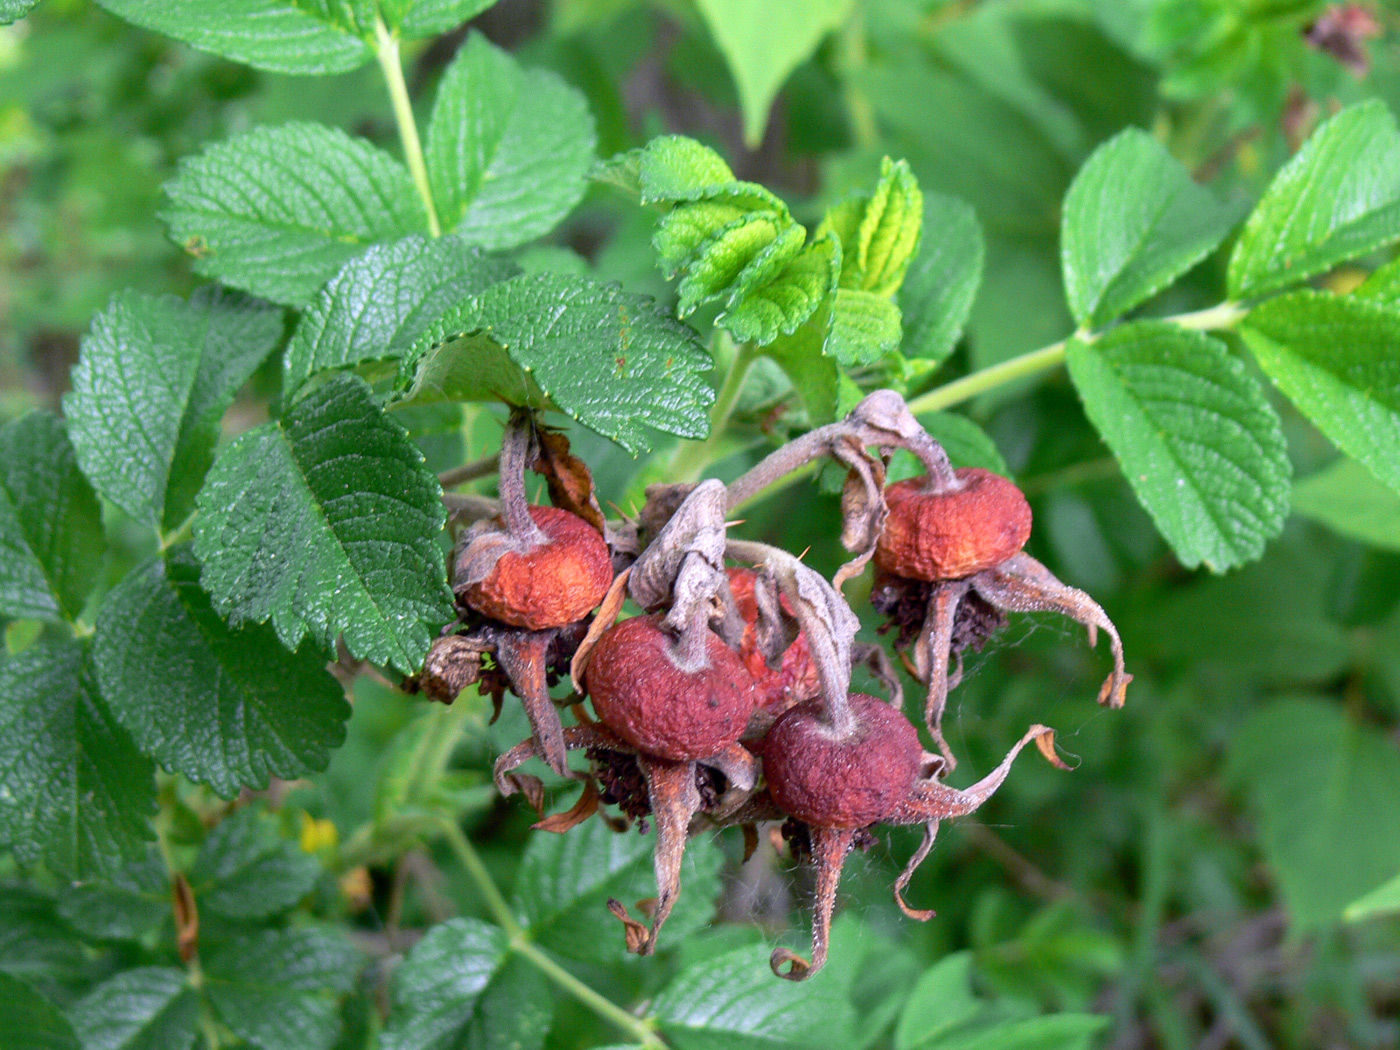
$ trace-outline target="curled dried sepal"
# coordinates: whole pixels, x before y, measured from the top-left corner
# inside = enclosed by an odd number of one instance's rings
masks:
[[[830,940],[830,931],[836,895],[845,861],[854,846],[857,830],[810,827],[812,860],[816,868],[812,937],[811,962],[786,948],[776,948],[770,958],[770,966],[776,975],[788,980],[801,981],[819,972],[826,963]]]
[[[562,724],[558,710],[549,694],[546,663],[552,631],[502,631],[497,643],[497,660],[511,681],[513,689],[520,697],[542,756],[549,766],[561,776],[569,776]]]
[[[600,799],[599,791],[593,778],[589,777],[584,779],[583,789],[579,798],[571,808],[565,812],[544,817],[533,825],[532,829],[556,833],[563,833],[584,822],[598,810]]]
[[[631,571],[630,566],[616,577],[602,601],[581,643],[575,651],[570,664],[570,678],[576,692],[581,696],[585,695],[583,681],[588,661],[599,639],[614,622],[625,602]]]
[[[606,521],[594,491],[592,475],[585,463],[570,452],[570,443],[563,434],[537,426],[534,437],[532,469],[546,479],[551,505],[567,510],[585,520],[601,534],[605,534]]]
[[[628,950],[636,954],[649,955],[653,953],[660,930],[673,909],[681,888],[681,868],[691,820],[700,809],[701,797],[696,785],[696,770],[694,762],[674,762],[638,753],[637,760],[648,785],[652,812],[656,827],[656,842],[654,850],[654,869],[659,891],[648,936],[635,948],[629,924]]]
[[[970,585],[966,580],[942,581],[933,586],[924,627],[914,650],[915,673],[926,682],[925,723],[943,760],[943,774],[950,772],[956,767],[956,760],[943,734],[941,723],[946,707],[948,691],[952,686],[949,679],[950,661],[953,650],[953,634],[958,608]]]
[[[1104,629],[1110,638],[1115,669],[1099,691],[1098,702],[1112,708],[1122,707],[1125,701],[1125,691],[1132,677],[1125,669],[1121,638],[1115,626],[1101,607],[1086,593],[1061,582],[1043,565],[1025,553],[1020,553],[991,569],[972,578],[971,583],[978,595],[997,608],[1015,612],[1053,611],[1069,617],[1087,627],[1091,646],[1096,644],[1098,627]]]
[[[532,758],[544,758],[539,742],[533,737],[523,741],[498,757],[493,769],[493,776],[497,788],[505,798],[521,792],[534,804],[534,799],[543,799],[543,790],[537,777],[514,772]],[[591,746],[631,752],[631,747],[600,724],[566,726],[562,731],[563,748],[567,751],[586,750]],[[535,805],[538,812],[541,806]]]
[[[433,640],[422,671],[417,677],[415,686],[431,699],[450,705],[464,689],[482,680],[483,659],[486,654],[494,651],[494,647],[481,638],[463,635],[446,635]]]
[[[725,540],[725,489],[722,483],[710,479],[691,489],[632,565],[628,594],[644,609],[649,611],[670,606],[669,625],[678,630],[690,623],[695,603],[710,600],[722,587]],[[692,577],[685,594],[676,594],[678,579],[689,567]],[[713,584],[707,590],[703,584],[706,578]]]

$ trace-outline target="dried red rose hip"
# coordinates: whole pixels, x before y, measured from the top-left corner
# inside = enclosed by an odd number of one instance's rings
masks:
[[[591,653],[584,680],[599,718],[607,727],[646,754],[674,761],[690,761],[714,756],[739,740],[756,703],[756,692],[752,678],[739,656],[711,631],[706,631],[707,666],[690,672],[677,665],[673,641],[655,616],[628,618],[604,633]]]
[[[817,696],[820,690],[820,682],[815,664],[812,659],[805,631],[800,631],[790,646],[783,652],[780,666],[776,669],[770,668],[758,646],[756,626],[760,614],[754,592],[757,574],[752,569],[731,567],[726,570],[731,592],[740,615],[745,622],[739,653],[755,682],[758,692],[758,707],[780,706],[791,700],[804,700]],[[790,612],[790,605],[785,596],[780,603]]]
[[[820,700],[802,702],[780,717],[763,740],[762,751],[764,771],[772,799],[780,809],[799,820],[819,828],[859,829],[890,817],[908,797],[919,774],[923,752],[916,730],[903,714],[884,701],[864,694],[852,694],[849,699],[858,729],[851,737],[836,737],[825,718]]]
[[[510,551],[502,555],[488,576],[468,589],[464,599],[472,609],[506,624],[538,631],[579,621],[599,604],[613,580],[611,556],[602,535],[582,518],[566,510],[547,506],[530,506],[529,513],[550,542],[523,552]]]
[[[1023,548],[1031,532],[1031,511],[1023,494],[1010,480],[980,468],[964,468],[954,472],[963,487],[942,493],[925,492],[926,477],[911,478],[887,487],[885,494],[889,515],[874,556],[877,567],[903,577],[926,581],[959,579],[1001,564]]]

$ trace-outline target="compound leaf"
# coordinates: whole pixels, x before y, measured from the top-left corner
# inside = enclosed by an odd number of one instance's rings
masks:
[[[236,919],[264,919],[292,907],[312,890],[321,872],[320,862],[277,832],[274,821],[256,807],[245,807],[222,820],[207,836],[188,876],[200,907]]]
[[[938,194],[924,194],[924,221],[918,254],[911,261],[896,299],[903,315],[903,351],[910,357],[942,362],[951,353],[967,321],[981,279],[985,253],[984,239],[973,207],[960,200]]]
[[[293,306],[303,306],[340,267],[371,244],[426,230],[426,215],[406,169],[386,153],[339,130],[312,123],[291,123],[276,127],[260,127],[181,161],[176,175],[164,187],[170,203],[161,213],[174,239],[195,257],[196,271],[271,300]]]
[[[23,864],[45,863],[56,872],[76,878],[107,873],[145,854],[144,843],[152,837],[147,819],[155,807],[154,770],[114,718],[95,685],[85,644],[72,641],[39,642],[0,665],[0,816],[0,838]]]
[[[193,509],[194,496],[213,458],[222,416],[243,384],[280,341],[283,326],[281,311],[212,286],[199,291],[187,302],[171,296],[152,296],[130,290],[120,293],[96,319],[82,342],[79,360],[73,372],[73,391],[63,399],[78,462],[100,492],[137,520],[161,530],[177,527]]]
[[[285,646],[293,649],[307,635],[328,652],[340,634],[352,654],[412,674],[421,664],[430,643],[430,628],[451,617],[443,552],[436,539],[446,521],[440,487],[405,430],[381,411],[367,383],[352,375],[338,375],[295,404],[282,419],[243,434],[220,453],[200,493],[194,533],[195,552],[203,565],[202,582],[219,612],[235,626],[270,621]]]
[[[198,998],[183,971],[171,968],[145,967],[122,972],[101,984],[70,1009],[69,1016],[84,1050],[189,1050],[196,1039],[199,1007]]]
[[[1280,533],[1286,514],[1290,468],[1280,422],[1258,386],[1218,339],[1163,323],[1141,322],[1119,327],[1095,343],[1072,341],[1067,352],[1070,373],[1089,417],[1119,461],[1135,493],[1185,566],[1205,564],[1217,572],[1260,557],[1267,539]]]
[[[580,200],[594,155],[595,136],[593,119],[583,96],[554,73],[540,69],[522,69],[510,54],[493,46],[481,35],[473,32],[442,78],[427,135],[426,160],[434,197],[444,229],[454,229],[465,241],[491,249],[506,249],[537,238],[552,229]]]
[[[49,412],[33,412],[0,428],[0,616],[50,620],[76,619],[98,577],[104,546],[100,507],[91,487],[80,472],[63,422]]]

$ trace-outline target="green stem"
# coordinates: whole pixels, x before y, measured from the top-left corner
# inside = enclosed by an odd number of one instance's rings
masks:
[[[489,912],[509,937],[511,950],[525,958],[558,987],[569,994],[600,1017],[610,1022],[650,1050],[664,1050],[665,1046],[650,1023],[628,1012],[572,975],[530,940],[528,932],[522,928],[471,842],[454,821],[444,820],[440,826],[450,847],[476,886]]]
[[[391,100],[395,119],[406,161],[416,187],[425,207],[430,234],[434,237],[440,236],[442,231],[431,190],[422,147],[401,65],[399,43],[379,17],[375,17],[375,50]]]
[[[740,397],[745,379],[758,356],[757,350],[748,343],[737,347],[711,413],[710,434],[703,442],[684,443],[671,463],[669,476],[677,482],[694,481],[710,463],[724,439],[729,422]]]

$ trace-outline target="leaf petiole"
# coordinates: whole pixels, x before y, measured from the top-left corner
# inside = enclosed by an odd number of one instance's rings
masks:
[[[431,189],[422,146],[403,74],[398,40],[390,32],[382,19],[376,16],[374,49],[390,96],[395,119],[406,161],[415,185],[425,207],[430,235],[434,237],[442,236],[442,231]]]

